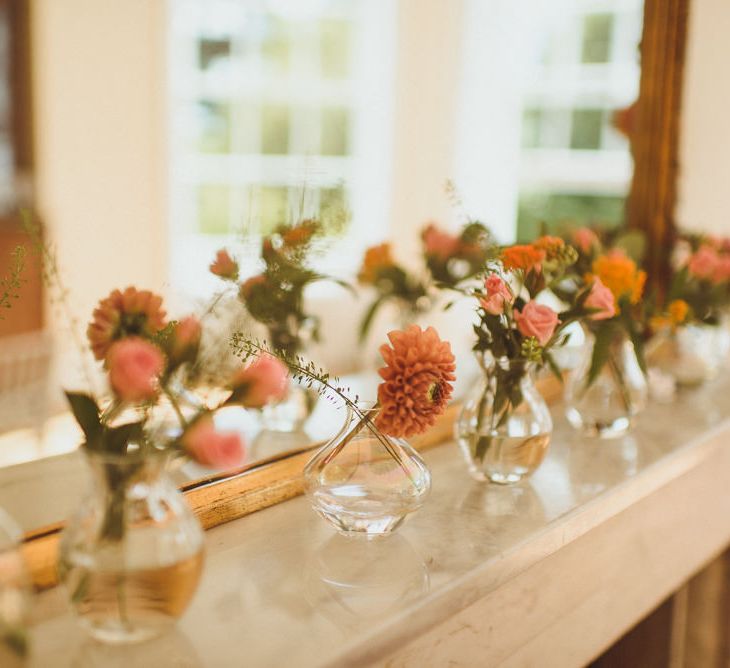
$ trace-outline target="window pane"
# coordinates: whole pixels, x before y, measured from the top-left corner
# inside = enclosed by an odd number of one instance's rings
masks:
[[[229,202],[230,190],[227,185],[213,184],[203,184],[198,187],[198,223],[200,232],[207,234],[224,234],[228,232],[230,224],[230,215]]]
[[[572,115],[572,125],[570,147],[574,149],[599,149],[601,145],[601,134],[604,116],[603,110],[597,109],[575,109]]]
[[[199,66],[201,70],[207,70],[227,61],[230,56],[231,48],[231,44],[229,39],[222,39],[202,38],[199,42],[198,56],[199,60]]]
[[[611,45],[611,41],[613,29],[613,15],[609,14],[593,14],[585,17],[584,22],[582,56],[582,62],[587,63],[606,63],[610,61]]]
[[[262,140],[261,151],[265,154],[286,154],[289,150],[290,112],[288,107],[281,105],[267,105],[262,108]]]
[[[623,219],[625,198],[621,196],[610,196],[586,194],[554,193],[522,193],[519,200],[517,238],[524,241],[534,238],[542,232],[541,228],[545,224],[548,232],[556,232],[568,221],[579,221],[584,224],[589,221],[598,221],[607,225],[618,225]]]
[[[348,77],[350,58],[349,48],[351,41],[351,27],[348,21],[331,19],[320,21],[320,51],[322,75],[326,78],[341,79]]]
[[[289,189],[284,186],[262,186],[260,189],[259,204],[259,232],[262,234],[269,234],[278,226],[285,223],[289,220]]]
[[[328,235],[340,235],[345,233],[348,227],[350,215],[347,199],[347,193],[343,186],[337,186],[330,188],[324,188],[320,189],[319,194],[320,207],[319,218]]]
[[[227,104],[209,101],[200,101],[197,106],[198,124],[199,130],[198,149],[204,153],[230,153],[230,110]]]
[[[322,155],[347,155],[349,151],[349,119],[348,110],[341,108],[331,108],[322,110]]]
[[[261,45],[261,53],[264,63],[271,68],[280,71],[285,71],[289,68],[290,48],[290,35],[288,23],[272,15],[268,15],[264,17],[263,39]]]
[[[540,127],[542,114],[540,109],[526,109],[523,114],[522,129],[522,146],[525,148],[537,148],[540,144]]]

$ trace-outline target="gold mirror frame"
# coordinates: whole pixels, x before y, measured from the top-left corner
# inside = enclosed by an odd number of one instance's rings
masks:
[[[675,236],[674,217],[678,156],[680,110],[689,0],[645,0],[641,53],[640,93],[632,139],[635,169],[625,217],[630,226],[644,230],[648,238],[649,264],[654,282],[667,274],[667,249]],[[211,528],[297,496],[303,492],[302,471],[311,454],[311,447],[259,462],[232,475],[214,476],[195,481],[183,487],[186,499],[206,529]],[[57,584],[56,558],[62,522],[26,533],[24,551],[34,585],[40,590]],[[458,406],[452,406],[429,433],[413,442],[420,451],[434,447],[450,439],[453,433],[453,423],[458,413]],[[563,393],[557,381],[548,380],[540,387],[547,400],[554,401]]]

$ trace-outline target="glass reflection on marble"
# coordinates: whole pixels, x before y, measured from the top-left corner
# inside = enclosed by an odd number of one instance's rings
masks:
[[[431,481],[429,469],[416,451],[404,440],[386,436],[373,425],[373,410],[362,409],[362,416],[349,408],[343,429],[313,456],[304,471],[305,491],[316,512],[342,533],[359,533],[374,537],[390,533],[400,525],[407,515],[419,509],[430,491]]]
[[[319,547],[312,557],[305,571],[305,596],[313,608],[338,625],[350,628],[356,627],[364,621],[376,620],[403,607],[426,594],[429,589],[429,576],[426,564],[410,543],[399,533],[382,540],[370,541],[359,537],[333,536]]]
[[[22,535],[20,530],[12,519],[0,507],[0,667],[12,668],[24,665],[28,644],[26,624],[29,604],[29,583],[20,547]]]

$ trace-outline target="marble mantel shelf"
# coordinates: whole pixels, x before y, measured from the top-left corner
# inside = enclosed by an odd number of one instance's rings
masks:
[[[613,441],[584,440],[569,429],[555,406],[556,428],[549,457],[528,484],[514,487],[485,486],[470,481],[456,446],[452,442],[425,454],[433,472],[434,488],[426,506],[389,539],[369,543],[336,536],[301,497],[208,531],[206,571],[194,602],[173,634],[148,644],[129,648],[107,648],[87,640],[66,611],[61,588],[39,596],[33,633],[33,666],[363,666],[580,666],[594,658],[730,543],[730,381],[683,393],[673,405],[650,405],[632,435]]]

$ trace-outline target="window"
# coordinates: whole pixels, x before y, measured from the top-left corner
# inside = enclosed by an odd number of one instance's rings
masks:
[[[382,117],[392,115],[386,94],[395,44],[388,41],[389,25],[395,22],[391,0],[310,0],[295,3],[278,0],[177,0],[171,4],[170,46],[171,174],[171,236],[173,285],[188,294],[201,293],[211,286],[205,270],[216,248],[246,238],[251,257],[247,265],[254,271],[259,238],[280,224],[311,215],[322,218],[334,249],[321,261],[323,271],[354,267],[367,237],[372,237],[372,222],[386,219],[379,212],[389,177],[385,168],[389,132],[382,132]],[[362,111],[361,100],[372,98],[375,87],[382,106],[380,115]],[[370,48],[377,38],[378,50]]]

